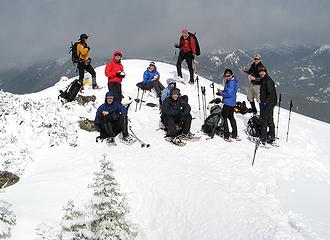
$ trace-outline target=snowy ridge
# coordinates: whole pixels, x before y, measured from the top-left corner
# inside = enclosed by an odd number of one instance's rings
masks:
[[[330,51],[330,44],[327,44],[320,47],[320,48],[316,50],[314,54],[318,55],[317,54],[329,53]]]
[[[104,154],[112,161],[116,171],[114,175],[119,183],[122,192],[127,194],[128,203],[131,209],[130,220],[138,225],[138,234],[136,239],[142,240],[187,239],[195,240],[240,239],[329,239],[330,235],[328,200],[330,200],[329,186],[330,182],[330,152],[327,142],[330,131],[330,125],[292,112],[289,141],[285,141],[287,129],[288,112],[281,109],[279,132],[279,140],[280,148],[258,149],[255,166],[251,167],[254,145],[246,137],[245,130],[249,115],[235,115],[242,142],[227,143],[218,137],[208,141],[204,136],[200,142],[189,142],[183,149],[166,143],[163,138],[163,132],[157,131],[159,119],[158,108],[150,108],[143,104],[141,111],[135,112],[134,101],[129,110],[130,124],[138,136],[146,142],[151,143],[151,148],[140,148],[139,144],[128,146],[118,143],[117,147],[110,148],[103,143],[96,143],[95,138],[99,134],[87,132],[78,128],[77,120],[81,117],[94,119],[96,107],[103,103],[106,89],[96,90],[85,89],[84,95],[96,95],[96,102],[81,106],[75,102],[62,105],[57,101],[58,90],[63,88],[70,82],[63,77],[55,86],[38,93],[20,96],[12,95],[10,102],[3,105],[7,112],[6,123],[13,123],[6,127],[1,137],[1,145],[10,142],[10,135],[19,135],[17,141],[7,147],[7,151],[15,149],[26,149],[31,159],[22,168],[26,170],[20,182],[4,190],[0,194],[5,201],[12,204],[11,208],[17,216],[17,224],[13,227],[11,240],[35,239],[35,229],[42,224],[55,224],[60,222],[63,216],[62,208],[69,200],[73,200],[79,209],[93,194],[87,186],[92,182],[93,174],[98,168],[98,163]],[[124,96],[136,97],[136,83],[142,80],[142,75],[150,62],[142,60],[124,60],[123,64],[127,75],[123,82]],[[182,93],[188,95],[193,117],[192,132],[198,133],[203,121],[203,112],[198,110],[197,93],[194,86],[177,83]],[[164,85],[167,78],[176,76],[176,66],[156,62],[161,81]],[[98,85],[106,86],[107,81],[103,66],[96,69]],[[209,80],[200,77],[200,86],[206,86],[207,101],[213,99]],[[151,92],[145,96],[146,102],[158,103]],[[307,180],[310,185],[306,190],[299,187]],[[238,93],[238,101],[246,100],[246,96]],[[309,200],[309,196],[319,196],[321,192],[324,196]],[[183,70],[184,78],[188,78],[189,73]],[[25,111],[23,105],[27,102],[29,107]],[[1,155],[1,163],[6,158]],[[275,107],[274,116],[278,113]],[[10,109],[16,109],[15,113]]]

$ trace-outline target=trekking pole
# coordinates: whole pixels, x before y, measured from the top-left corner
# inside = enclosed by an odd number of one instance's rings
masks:
[[[276,134],[275,138],[278,139],[278,134],[279,120],[280,113],[281,99],[281,94],[279,95],[279,99],[278,114],[277,125],[276,130]]]
[[[135,102],[136,100],[135,112],[137,112],[137,108],[138,104],[139,94],[140,88],[138,87],[137,99],[136,97]]]
[[[257,150],[260,144],[260,139],[258,139],[255,144],[254,154],[252,164],[253,167],[255,159]]]
[[[210,85],[211,89],[212,87],[213,93],[213,99],[215,99],[215,92],[214,88],[215,88],[213,81]]]
[[[288,142],[289,129],[291,116],[291,113],[293,105],[292,100],[290,101],[289,116],[288,124],[287,135],[286,142]]]
[[[132,135],[136,140],[140,142],[141,146],[142,149],[144,147],[149,148],[150,146],[150,144],[144,142],[138,138],[132,129],[131,125],[130,127],[129,125],[129,130],[130,130]]]
[[[203,107],[204,121],[206,118],[206,113],[207,115],[206,110],[206,100],[205,95],[206,97],[206,91],[205,86],[201,86],[202,98]]]
[[[201,110],[200,107],[200,102],[199,87],[199,78],[197,75],[196,79],[197,87],[198,100],[199,112]]]

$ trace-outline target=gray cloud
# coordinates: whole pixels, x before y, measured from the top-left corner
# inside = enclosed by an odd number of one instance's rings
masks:
[[[326,0],[294,0],[288,1],[280,0],[269,1],[253,0],[249,1],[239,0],[211,0],[207,1],[187,0],[153,0],[122,0],[118,1],[98,0],[93,1],[81,0],[68,1],[64,0],[5,0],[1,1],[0,18],[1,33],[0,42],[1,57],[0,64],[4,66],[9,63],[25,63],[39,61],[49,58],[67,56],[68,48],[71,40],[76,40],[82,32],[92,35],[89,41],[93,55],[111,56],[113,50],[118,49],[122,50],[130,57],[149,58],[155,55],[174,53],[173,43],[177,41],[180,34],[180,29],[185,26],[192,31],[198,33],[199,39],[203,52],[212,51],[219,48],[245,48],[259,46],[266,43],[275,44],[286,42],[293,42],[311,44],[322,44],[328,41],[330,34],[328,30],[330,1]]]

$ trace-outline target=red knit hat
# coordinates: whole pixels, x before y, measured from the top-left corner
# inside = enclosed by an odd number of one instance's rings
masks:
[[[188,29],[187,28],[183,28],[182,30],[182,34],[188,34]]]

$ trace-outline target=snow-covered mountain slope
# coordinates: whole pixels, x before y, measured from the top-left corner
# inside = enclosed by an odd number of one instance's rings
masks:
[[[41,223],[52,224],[58,223],[63,215],[62,208],[70,198],[78,205],[82,205],[90,198],[92,193],[88,186],[92,181],[94,172],[98,170],[98,163],[104,154],[112,161],[116,170],[115,176],[121,185],[121,191],[126,193],[131,210],[129,219],[138,225],[138,239],[154,240],[185,239],[195,240],[242,239],[330,239],[330,233],[330,151],[327,143],[330,133],[330,125],[292,112],[288,144],[285,140],[287,132],[288,111],[281,109],[279,123],[279,148],[263,149],[258,150],[254,167],[250,166],[255,145],[246,138],[245,130],[249,115],[235,115],[237,122],[241,142],[228,143],[217,137],[208,141],[204,135],[199,142],[189,142],[186,146],[181,148],[165,142],[162,131],[157,131],[159,122],[159,109],[143,105],[140,111],[135,112],[134,101],[129,110],[130,124],[140,138],[146,142],[151,144],[151,148],[141,148],[138,142],[129,147],[118,142],[117,147],[109,147],[104,143],[96,143],[95,138],[99,134],[84,131],[80,129],[77,122],[81,117],[94,119],[96,107],[103,103],[107,88],[96,90],[85,90],[84,95],[96,95],[96,102],[81,106],[75,102],[62,105],[57,99],[59,89],[63,89],[69,82],[64,78],[54,86],[41,92],[25,95],[16,95],[0,92],[1,121],[0,154],[2,167],[21,175],[21,179],[17,184],[0,191],[1,199],[11,204],[11,208],[17,216],[16,226],[12,228],[12,240],[35,239],[35,230]],[[135,98],[137,93],[135,84],[142,80],[142,76],[149,62],[142,60],[124,60],[123,64],[127,75],[123,82],[124,95]],[[197,93],[194,86],[177,83],[182,93],[188,95],[194,119],[192,123],[192,132],[198,133],[203,121],[203,113],[198,108]],[[176,76],[176,66],[156,62],[164,86],[167,78]],[[103,66],[96,69],[99,86],[106,86],[107,82]],[[206,86],[207,101],[212,99],[209,81],[200,77],[200,85]],[[145,98],[146,102],[159,102],[149,93]],[[246,96],[239,94],[237,100],[245,100]],[[184,77],[188,79],[188,71],[183,71]],[[277,121],[277,107],[273,113]]]

